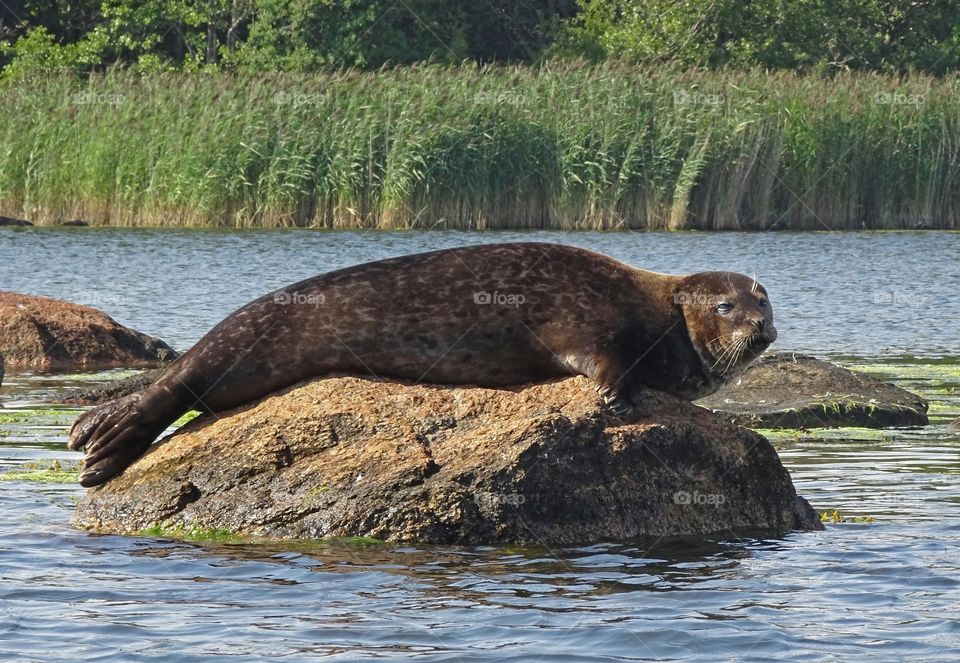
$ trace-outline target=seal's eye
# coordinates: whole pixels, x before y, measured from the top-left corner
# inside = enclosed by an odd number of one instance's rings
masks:
[[[768,306],[768,302],[766,299],[762,299],[757,302],[757,305],[761,308],[765,308]]]
[[[724,302],[717,305],[716,309],[717,313],[724,314],[728,313],[735,307],[730,303]]]

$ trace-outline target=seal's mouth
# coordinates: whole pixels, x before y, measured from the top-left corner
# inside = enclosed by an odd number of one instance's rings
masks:
[[[768,326],[751,334],[747,343],[747,348],[749,356],[745,361],[750,361],[758,356],[764,351],[776,340],[778,335],[776,329],[771,326]]]
[[[712,350],[714,361],[710,369],[712,373],[724,376],[734,373],[759,356],[777,337],[777,331],[771,324],[760,328],[754,328],[750,333],[735,337],[727,344],[717,343]]]

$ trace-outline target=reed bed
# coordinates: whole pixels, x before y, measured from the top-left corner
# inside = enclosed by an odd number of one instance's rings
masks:
[[[516,229],[761,229],[960,228],[960,79],[852,74],[825,79],[782,72],[648,69],[620,64],[549,63],[539,67],[418,66],[369,72],[343,71],[307,76],[152,75],[115,72],[86,79],[52,76],[0,86],[0,213],[48,225],[74,219],[117,226],[171,226]]]

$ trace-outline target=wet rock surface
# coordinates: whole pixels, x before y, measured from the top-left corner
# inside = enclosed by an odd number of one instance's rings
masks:
[[[107,315],[96,309],[60,300],[8,292],[0,292],[0,350],[5,356],[8,369],[69,369],[82,367],[145,366],[171,361],[179,355],[163,341],[120,325]]]
[[[627,425],[603,410],[588,379],[579,377],[512,390],[401,384],[348,377],[330,377],[305,383],[230,412],[202,416],[161,441],[121,476],[87,493],[73,513],[76,527],[127,534],[155,527],[191,530],[224,530],[251,535],[287,538],[367,536],[386,540],[474,544],[496,542],[563,543],[760,529],[777,532],[823,527],[808,503],[797,495],[788,474],[769,442],[757,433],[726,423],[705,409],[657,392],[648,393],[649,416]]]
[[[809,356],[790,353],[772,353],[763,356],[751,365],[739,379],[698,403],[734,423],[755,428],[807,428],[852,426],[878,428],[928,425],[927,402],[922,398],[896,386]]]

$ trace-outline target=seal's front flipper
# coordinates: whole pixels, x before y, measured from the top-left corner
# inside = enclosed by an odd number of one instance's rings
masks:
[[[627,399],[623,393],[611,387],[597,386],[597,392],[603,401],[605,406],[618,417],[625,420],[630,418],[633,412],[634,408],[633,404]]]
[[[599,352],[591,356],[590,361],[586,363],[588,370],[584,372],[596,382],[596,390],[606,407],[614,414],[625,421],[636,419],[639,401],[639,392],[635,378],[631,373],[633,366],[627,367],[617,354],[610,352]]]

